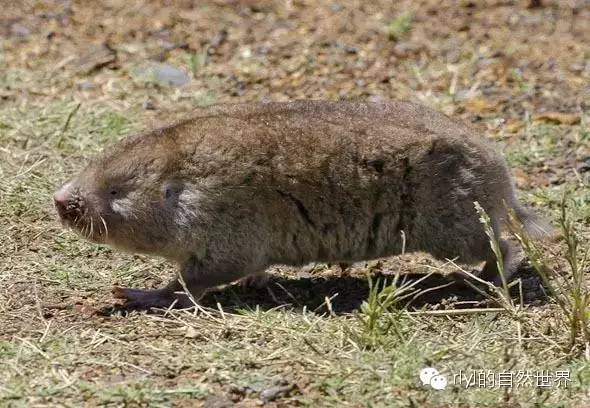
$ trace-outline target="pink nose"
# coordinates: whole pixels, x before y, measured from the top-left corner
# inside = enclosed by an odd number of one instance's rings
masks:
[[[69,190],[69,183],[61,187],[58,191],[54,193],[53,197],[54,203],[59,212],[63,212],[65,211],[68,204],[69,199],[70,195]]]

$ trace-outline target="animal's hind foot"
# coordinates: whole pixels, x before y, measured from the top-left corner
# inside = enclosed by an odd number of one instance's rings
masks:
[[[478,277],[484,280],[491,282],[496,286],[502,286],[502,272],[507,283],[513,279],[518,267],[518,262],[515,261],[516,250],[511,242],[507,240],[501,239],[499,242],[500,249],[502,256],[502,271],[498,268],[498,264],[496,257],[493,253],[486,262]]]
[[[517,273],[518,263],[515,256],[517,252],[512,243],[506,240],[499,240],[502,257],[502,272],[498,267],[498,263],[495,254],[490,250],[490,255],[483,267],[480,271],[473,271],[472,275],[462,272],[457,272],[451,275],[455,282],[462,286],[470,286],[469,283],[477,286],[481,286],[483,281],[498,287],[502,286],[502,273],[507,283],[512,281]]]
[[[271,278],[271,274],[265,272],[253,274],[240,279],[239,283],[242,287],[247,288],[251,288],[260,289],[265,288],[268,284]]]

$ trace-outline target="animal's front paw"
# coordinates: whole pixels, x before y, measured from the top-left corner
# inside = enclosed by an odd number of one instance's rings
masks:
[[[119,301],[118,306],[128,310],[147,310],[151,308],[168,308],[172,306],[180,308],[191,307],[188,297],[184,294],[176,293],[166,288],[153,290],[115,287],[112,290],[112,295]]]

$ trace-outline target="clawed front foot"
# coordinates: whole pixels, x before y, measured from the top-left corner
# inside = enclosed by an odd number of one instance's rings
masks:
[[[185,293],[177,292],[170,288],[165,288],[153,290],[126,288],[116,287],[112,289],[112,293],[115,298],[123,300],[121,305],[124,309],[133,310],[146,310],[152,308],[168,308],[172,306],[176,308],[187,308],[193,306],[193,303]]]
[[[198,301],[209,288],[214,288],[220,285],[229,283],[240,276],[225,270],[220,270],[216,268],[206,268],[196,257],[192,256],[182,264],[179,278],[172,281],[164,288],[152,290],[114,287],[112,291],[114,297],[122,300],[120,306],[125,309],[132,310],[144,310],[152,308],[162,308],[166,309],[170,307],[183,308],[189,308],[195,306],[193,300]],[[259,275],[255,280],[259,284],[265,280]],[[184,291],[184,286],[190,291],[192,298],[189,297]],[[183,286],[179,279],[185,281]]]

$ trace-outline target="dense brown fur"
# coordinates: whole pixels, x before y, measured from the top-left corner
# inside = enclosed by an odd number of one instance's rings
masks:
[[[196,297],[208,288],[258,274],[272,264],[300,265],[311,262],[359,261],[398,254],[402,251],[426,251],[438,258],[458,258],[459,262],[472,263],[487,260],[486,274],[494,275],[495,260],[473,204],[477,200],[491,217],[497,235],[506,217],[505,204],[515,210],[528,229],[540,235],[548,229],[518,203],[504,158],[470,128],[426,107],[406,102],[370,103],[314,101],[302,101],[287,103],[257,103],[216,106],[198,111],[189,119],[164,128],[125,139],[109,149],[54,195],[62,219],[93,241],[108,244],[130,251],[159,255],[179,263],[181,276]],[[167,306],[175,299],[186,305],[186,298],[172,293],[181,288],[176,280],[160,291],[116,290],[116,294],[139,306]],[[509,245],[503,243],[508,270],[512,269]]]

